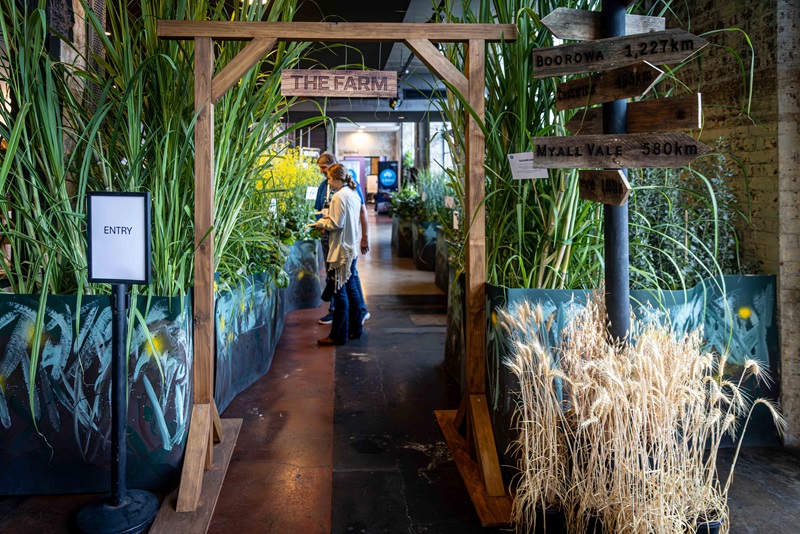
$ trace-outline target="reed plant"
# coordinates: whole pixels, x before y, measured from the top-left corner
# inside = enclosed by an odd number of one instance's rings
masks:
[[[567,326],[557,347],[548,343],[548,321],[541,308],[524,302],[500,313],[500,322],[511,340],[509,366],[521,383],[516,418],[520,434],[516,444],[520,468],[514,505],[514,518],[517,531],[528,531],[545,508],[560,507],[565,513],[569,532],[585,532],[591,519],[596,519],[606,533],[659,533],[694,532],[704,520],[722,520],[722,532],[729,531],[727,497],[742,441],[738,442],[728,477],[722,482],[717,475],[717,454],[725,436],[742,437],[756,405],[766,405],[780,431],[785,423],[769,399],[749,400],[743,388],[748,380],[765,380],[764,372],[756,361],[748,360],[741,375],[730,376],[726,367],[728,355],[704,351],[701,330],[676,335],[669,326],[652,319],[634,321],[635,341],[628,345],[608,344],[603,293],[597,292]]]
[[[442,222],[447,219],[448,212],[445,206],[445,197],[448,192],[445,173],[441,171],[437,172],[430,169],[422,169],[417,173],[416,182],[416,188],[419,193],[420,200],[416,215],[417,219],[424,221]]]

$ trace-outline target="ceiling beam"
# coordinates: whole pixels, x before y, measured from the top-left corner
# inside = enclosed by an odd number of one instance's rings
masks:
[[[406,23],[343,23],[311,22],[254,22],[232,21],[187,21],[159,20],[157,27],[157,33],[160,38],[177,40],[204,37],[220,40],[249,40],[259,38],[275,38],[280,41],[347,42],[394,42],[409,39],[424,39],[436,42],[466,42],[472,39],[484,40],[489,42],[510,41],[516,40],[517,30],[515,25],[507,24]]]

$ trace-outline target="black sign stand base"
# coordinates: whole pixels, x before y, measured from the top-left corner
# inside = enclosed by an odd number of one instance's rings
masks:
[[[159,508],[158,500],[154,494],[143,490],[128,490],[121,506],[113,506],[110,494],[82,508],[77,517],[77,524],[79,531],[83,534],[138,534],[145,531],[154,520]]]
[[[128,301],[127,296],[127,286],[123,284],[112,284],[112,308],[113,312],[112,331],[112,459],[111,494],[82,508],[77,517],[77,528],[83,534],[137,534],[146,530],[156,517],[159,506],[158,500],[152,493],[142,490],[126,491],[126,447],[125,433],[127,425],[127,359],[126,350]]]

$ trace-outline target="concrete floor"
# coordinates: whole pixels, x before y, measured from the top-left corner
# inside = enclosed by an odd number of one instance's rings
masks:
[[[414,270],[411,260],[394,258],[389,247],[389,219],[381,216],[377,225],[373,216],[372,249],[358,264],[371,315],[363,338],[334,349],[317,347],[314,340],[326,336],[329,328],[316,323],[324,308],[289,313],[271,371],[233,401],[222,417],[243,419],[243,425],[208,532],[245,534],[454,533],[494,533],[502,530],[481,528],[433,415],[433,410],[457,408],[458,387],[442,370],[446,305],[445,297],[433,284],[433,274]],[[742,451],[729,497],[732,533],[759,533],[800,532],[800,451],[782,448],[752,449]],[[74,514],[95,495],[0,497],[0,533],[70,533]],[[721,453],[720,466],[724,476],[733,453],[729,450]]]

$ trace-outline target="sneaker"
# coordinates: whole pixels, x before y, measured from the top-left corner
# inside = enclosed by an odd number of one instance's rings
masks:
[[[324,325],[331,324],[333,320],[333,315],[332,313],[328,313],[327,315],[319,319],[318,323]]]
[[[369,312],[366,312],[362,317],[362,325],[368,320],[370,319],[371,315]]]

